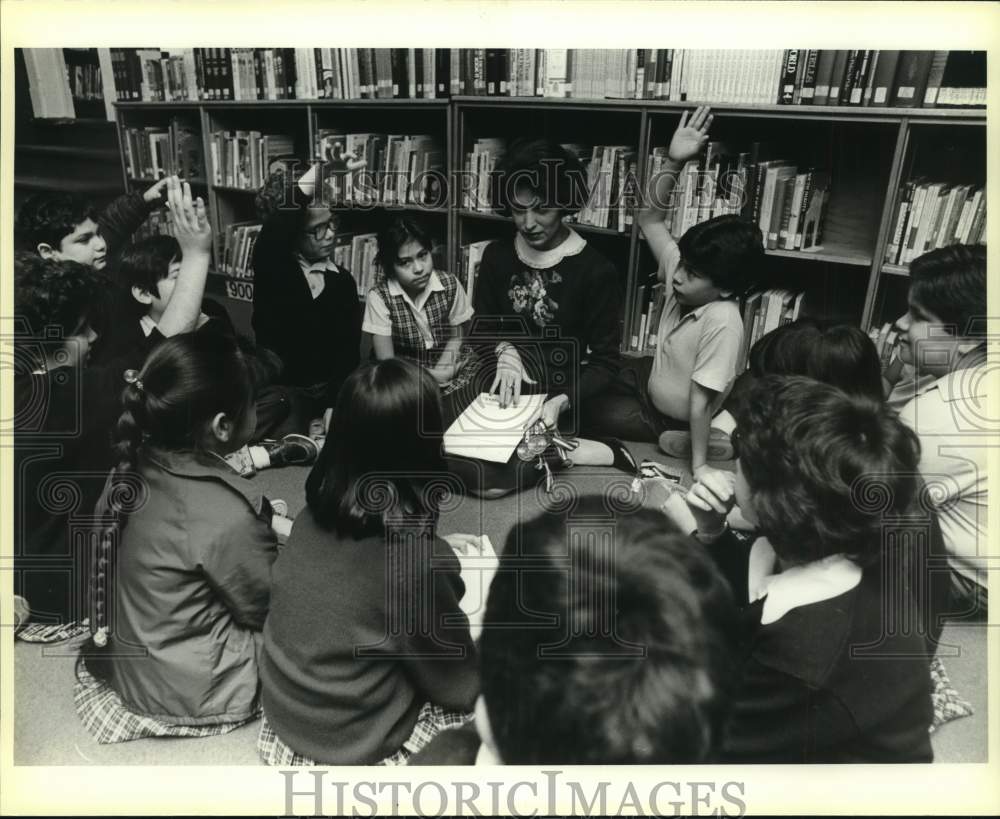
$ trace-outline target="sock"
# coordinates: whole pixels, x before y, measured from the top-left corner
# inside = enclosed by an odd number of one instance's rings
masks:
[[[254,466],[257,470],[261,470],[270,466],[270,459],[266,449],[258,445],[248,447],[250,456]]]

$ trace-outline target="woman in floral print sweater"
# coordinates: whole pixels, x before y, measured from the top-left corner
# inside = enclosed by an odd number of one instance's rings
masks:
[[[517,231],[513,239],[494,242],[484,252],[475,287],[476,335],[493,340],[498,372],[493,385],[502,406],[518,398],[525,383],[549,394],[542,417],[553,425],[562,416],[563,426],[573,426],[565,411],[584,402],[606,384],[615,370],[618,354],[620,302],[619,278],[612,264],[565,223],[564,218],[580,209],[587,199],[586,173],[579,161],[559,145],[543,139],[512,145],[494,185],[494,202],[513,219]]]
[[[518,402],[522,392],[548,394],[541,417],[550,429],[573,434],[580,405],[611,381],[618,353],[620,298],[617,274],[612,264],[563,221],[566,216],[579,210],[587,199],[586,173],[579,162],[560,146],[543,139],[512,145],[500,174],[494,180],[494,201],[513,218],[517,231],[513,239],[494,242],[485,250],[475,284],[475,311],[469,340],[476,345],[481,366],[497,361],[491,389],[502,407]],[[516,454],[506,465],[449,456],[448,467],[479,495],[496,496],[534,484],[542,475],[532,462],[518,462]],[[639,470],[633,457],[619,440],[608,438],[596,440],[579,439],[569,458],[572,464],[609,467],[636,475]],[[467,404],[468,394],[458,392],[445,402],[445,417],[449,423]],[[546,461],[556,468],[567,464],[550,448],[545,453]]]

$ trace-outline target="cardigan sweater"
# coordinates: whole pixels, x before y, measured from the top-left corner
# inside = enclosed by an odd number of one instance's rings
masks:
[[[612,264],[588,243],[579,252],[565,256],[551,267],[542,269],[532,267],[519,257],[513,240],[492,242],[484,252],[475,283],[475,315],[470,340],[483,339],[491,352],[498,340],[508,339],[515,344],[530,375],[539,381],[538,391],[568,395],[571,402],[584,401],[610,381],[617,366],[619,341],[620,293],[618,274]],[[495,359],[484,351],[483,361]]]
[[[397,751],[412,732],[421,706],[427,701],[451,710],[471,711],[479,689],[476,653],[467,618],[458,605],[464,590],[458,561],[450,547],[439,538],[419,536],[409,542],[381,533],[357,539],[321,528],[308,508],[298,516],[288,542],[274,567],[271,609],[265,627],[261,672],[263,707],[271,727],[291,749],[318,762],[333,764],[372,764]]]
[[[274,351],[281,359],[284,367],[281,379],[283,383],[303,387],[326,384],[326,406],[333,406],[341,383],[359,365],[362,311],[355,280],[347,270],[332,267],[324,274],[325,282],[323,292],[314,299],[294,251],[291,231],[285,221],[292,215],[280,212],[263,226],[253,250],[253,264],[255,279],[252,323],[257,345]]]
[[[723,744],[722,761],[750,763],[893,763],[933,761],[928,731],[933,715],[925,640],[920,633],[882,630],[910,604],[902,595],[884,595],[881,566],[866,567],[857,586],[837,596],[789,610],[775,622],[760,625],[764,598],[748,603],[748,545],[729,532],[709,548],[730,583],[743,612],[743,677],[736,693],[730,722]]]

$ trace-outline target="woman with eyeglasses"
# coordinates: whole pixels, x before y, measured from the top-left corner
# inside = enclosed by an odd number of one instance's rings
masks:
[[[341,383],[359,365],[362,311],[354,278],[332,260],[338,229],[337,213],[321,201],[316,189],[316,167],[297,180],[294,166],[273,171],[256,200],[264,223],[253,250],[254,294],[252,322],[258,344],[276,352],[283,362],[282,382],[302,388],[304,425],[333,405]]]

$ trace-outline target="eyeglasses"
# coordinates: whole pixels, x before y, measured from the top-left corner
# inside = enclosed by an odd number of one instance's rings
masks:
[[[330,220],[315,226],[306,231],[317,241],[320,241],[330,235],[336,235],[339,227],[338,220],[331,218]]]

